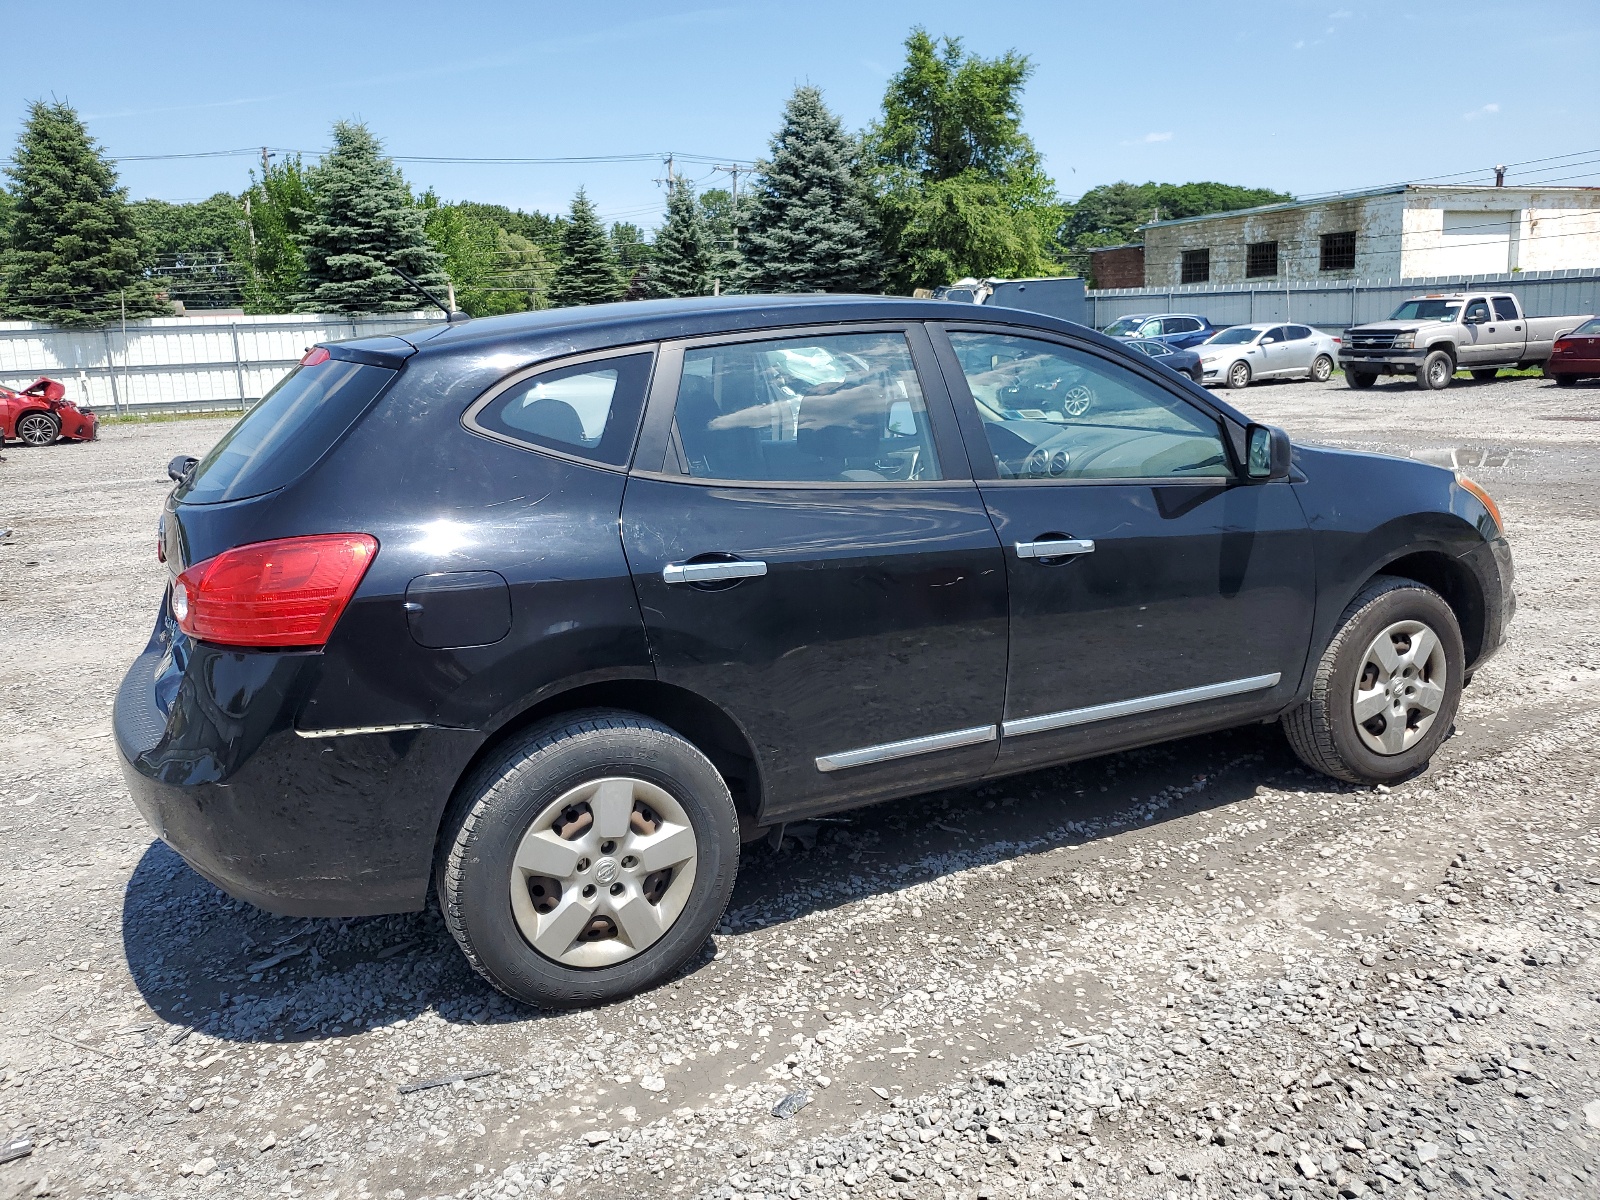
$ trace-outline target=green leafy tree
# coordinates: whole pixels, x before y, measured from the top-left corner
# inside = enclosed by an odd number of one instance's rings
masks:
[[[444,269],[453,284],[456,303],[464,311],[475,316],[494,315],[540,307],[548,270],[543,252],[528,239],[511,233],[493,220],[488,206],[469,204],[445,204],[430,190],[419,199],[429,240],[442,258]]]
[[[771,141],[769,158],[757,166],[747,223],[740,240],[743,287],[756,292],[856,292],[876,290],[881,272],[869,197],[858,171],[856,148],[836,115],[827,108],[818,88],[798,86],[785,107],[782,124]]]
[[[707,270],[715,286],[725,292],[734,287],[741,274],[742,259],[739,243],[739,214],[736,210],[732,193],[728,189],[714,188],[699,194],[697,198],[706,231],[708,254]]]
[[[192,307],[229,307],[241,303],[242,297],[232,253],[244,223],[244,209],[237,198],[227,193],[218,193],[201,202],[177,203],[151,199],[131,203],[129,208],[140,235],[144,262],[151,277],[164,285],[170,298]]]
[[[1031,140],[1022,129],[1021,92],[1033,68],[1027,57],[1013,52],[988,60],[966,52],[959,38],[934,39],[917,27],[906,40],[907,64],[889,81],[881,118],[865,134],[865,152],[872,169],[891,281],[897,288],[933,287],[963,276],[1009,276],[1051,274],[1061,271],[1051,249],[1066,212]]]
[[[68,326],[95,326],[122,314],[124,300],[129,318],[168,314],[172,311],[141,271],[142,250],[138,230],[112,165],[69,105],[33,103],[7,174],[16,185],[9,232],[0,262],[4,316]]]
[[[623,282],[620,278],[614,248],[584,189],[580,188],[574,199],[563,233],[560,262],[550,289],[550,302],[557,307],[603,303],[620,299],[623,293]]]
[[[664,298],[705,295],[710,290],[708,245],[705,224],[692,187],[685,180],[675,179],[669,184],[666,217],[654,240],[652,262],[646,274],[644,290],[647,298]]]
[[[259,180],[252,170],[252,186],[238,200],[244,211],[244,226],[235,235],[232,252],[246,313],[287,313],[295,311],[296,298],[305,291],[305,260],[299,239],[302,226],[314,207],[306,170],[297,155],[269,165]]]
[[[402,269],[435,295],[442,296],[450,283],[426,234],[424,212],[414,204],[409,189],[393,160],[383,155],[381,143],[364,124],[340,121],[333,128],[333,149],[307,174],[314,207],[302,224],[298,237],[305,260],[305,288],[295,304],[300,311],[388,312],[424,308],[426,303],[396,271]]]
[[[1074,248],[1122,244],[1138,240],[1138,226],[1153,220],[1181,218],[1228,211],[1293,200],[1292,195],[1263,188],[1251,188],[1212,182],[1196,182],[1180,184],[1118,182],[1090,189],[1076,203],[1066,227],[1067,241]]]
[[[623,300],[647,299],[649,271],[654,251],[643,230],[633,222],[613,222],[608,236],[618,264],[619,272],[624,281]]]

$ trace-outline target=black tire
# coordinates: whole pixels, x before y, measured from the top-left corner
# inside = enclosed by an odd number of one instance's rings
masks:
[[[691,743],[655,720],[617,710],[590,710],[543,721],[509,743],[464,781],[446,814],[436,856],[435,883],[445,921],[473,968],[498,989],[517,1000],[547,1008],[587,1006],[621,999],[668,979],[702,949],[723,914],[735,883],[740,842],[737,814],[727,786],[713,764]],[[696,839],[695,873],[685,905],[673,924],[645,949],[615,964],[590,968],[568,966],[537,951],[522,934],[508,898],[514,858],[522,838],[538,815],[569,790],[591,780],[620,775],[641,779],[667,791],[686,813]]]
[[[1241,389],[1247,387],[1251,381],[1252,372],[1248,364],[1242,361],[1236,361],[1229,367],[1225,377],[1226,386],[1231,389]]]
[[[1376,374],[1351,370],[1346,368],[1346,379],[1349,386],[1356,389],[1367,389],[1372,387],[1376,384],[1378,376]]]
[[[1204,370],[1203,366],[1197,365],[1190,373],[1191,379],[1198,385],[1204,385]]]
[[[1475,369],[1471,371],[1471,377],[1478,382],[1488,382],[1496,379],[1499,372],[1499,368],[1486,368],[1484,369]]]
[[[52,413],[35,411],[26,413],[16,422],[16,436],[25,444],[31,446],[43,446],[52,444],[58,439],[60,431],[60,420]]]
[[[1391,783],[1411,776],[1424,767],[1450,730],[1465,680],[1463,643],[1455,615],[1443,598],[1431,589],[1408,579],[1379,575],[1369,582],[1344,610],[1338,626],[1317,666],[1309,698],[1281,719],[1289,743],[1302,762],[1317,771],[1343,781],[1367,784]],[[1400,621],[1420,621],[1435,633],[1445,656],[1446,672],[1443,701],[1427,731],[1409,748],[1390,756],[1370,749],[1359,735],[1354,714],[1354,690],[1368,646],[1390,625]]]
[[[1331,378],[1334,368],[1334,363],[1331,357],[1325,354],[1317,356],[1310,369],[1309,377],[1313,382],[1324,383]]]
[[[1558,387],[1574,387],[1577,381],[1575,376],[1568,374],[1556,374],[1551,376]]]
[[[1426,390],[1441,390],[1449,386],[1456,369],[1455,360],[1446,350],[1435,350],[1427,355],[1418,370],[1416,377],[1417,387]]]

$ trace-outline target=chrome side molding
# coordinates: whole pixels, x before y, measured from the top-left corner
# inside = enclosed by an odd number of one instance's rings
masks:
[[[1014,548],[1018,557],[1024,559],[1060,558],[1090,553],[1095,550],[1095,541],[1088,539],[1061,539],[1014,543]]]
[[[382,725],[311,730],[294,729],[297,736],[308,739],[340,737],[357,735],[380,734],[424,729],[433,727],[425,723],[408,724]]]
[[[1006,721],[1001,725],[1004,737],[1012,737],[1079,725],[1266,689],[1278,684],[1282,674],[1275,672],[1270,674],[1250,677],[1121,701]]]
[[[766,576],[767,565],[764,561],[744,560],[719,562],[687,563],[668,563],[662,569],[662,579],[665,584],[685,584],[723,581]]]
[[[846,751],[820,757],[815,760],[818,771],[826,773],[944,750],[995,741],[999,734],[998,727],[993,724],[930,735]]]

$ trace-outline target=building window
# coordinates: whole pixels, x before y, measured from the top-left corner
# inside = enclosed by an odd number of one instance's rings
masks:
[[[1278,272],[1279,243],[1274,241],[1247,244],[1246,277],[1251,278],[1276,276]]]
[[[1355,269],[1356,234],[1353,230],[1320,235],[1320,270],[1325,272],[1332,271],[1350,271]]]
[[[1208,249],[1189,250],[1182,252],[1181,283],[1186,284],[1207,283],[1210,279],[1210,253]]]

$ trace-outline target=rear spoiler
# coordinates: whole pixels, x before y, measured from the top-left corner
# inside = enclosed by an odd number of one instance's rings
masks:
[[[319,343],[331,358],[397,370],[401,368],[406,360],[417,352],[416,347],[400,338],[391,336],[380,336],[345,342]]]

